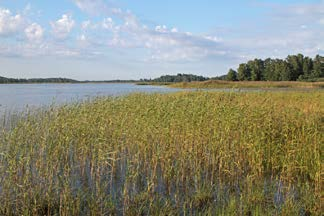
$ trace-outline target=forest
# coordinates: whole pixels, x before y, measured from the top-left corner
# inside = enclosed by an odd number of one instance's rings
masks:
[[[20,83],[75,83],[79,81],[77,81],[72,79],[62,78],[47,78],[43,79],[39,78],[29,79],[19,79],[11,78],[1,77],[0,75],[0,84]]]
[[[201,76],[199,76],[191,74],[182,74],[178,73],[177,75],[164,75],[158,78],[152,79],[142,79],[139,81],[144,82],[160,82],[164,83],[175,82],[185,82],[200,81],[204,81],[209,80],[209,78]]]
[[[251,60],[246,63],[239,64],[237,71],[230,69],[227,75],[227,80],[230,81],[315,81],[319,79],[324,77],[324,56],[316,55],[313,59],[309,57],[305,56],[301,54],[296,55],[290,55],[285,59],[274,59],[268,58],[264,60],[258,59]]]
[[[313,58],[308,57],[301,54],[290,55],[285,59],[276,59],[268,58],[264,60],[258,59],[251,60],[246,63],[241,63],[236,71],[232,67],[226,75],[211,78],[190,74],[183,74],[179,73],[176,75],[164,75],[154,79],[126,80],[95,81],[81,81],[65,78],[47,78],[43,79],[39,78],[29,79],[20,79],[0,77],[0,84],[11,83],[87,83],[91,82],[96,83],[123,83],[128,82],[167,83],[175,83],[199,81],[216,80],[241,81],[319,81],[324,78],[324,56],[317,55]]]

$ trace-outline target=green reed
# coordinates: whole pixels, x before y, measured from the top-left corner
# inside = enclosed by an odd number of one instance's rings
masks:
[[[189,93],[157,94],[138,94],[114,98],[99,98],[91,101],[42,110],[25,115],[9,130],[2,130],[0,142],[0,215],[211,215],[320,215],[323,210],[321,203],[322,148],[324,141],[324,92],[242,93],[193,92]]]
[[[300,89],[304,91],[307,89],[319,89],[324,88],[324,82],[318,81],[320,82],[307,82],[285,81],[238,81],[240,82],[234,81],[212,80],[207,80],[209,81],[193,82],[170,83],[150,83],[148,84],[163,85],[167,85],[171,87],[180,88],[187,88],[210,89],[220,89],[224,88],[235,89],[247,89],[251,88],[264,89],[284,89],[288,90],[291,89],[296,90]]]

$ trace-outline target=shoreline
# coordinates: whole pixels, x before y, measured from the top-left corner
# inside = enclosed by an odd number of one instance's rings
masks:
[[[208,81],[198,82],[190,82],[168,83],[152,83],[154,82],[143,83],[140,85],[153,85],[166,86],[171,88],[196,89],[225,89],[223,88],[234,89],[254,88],[261,89],[288,89],[292,88],[301,89],[324,89],[324,82],[310,82],[288,81],[278,81],[274,82],[270,81],[244,81],[240,82],[213,80]]]

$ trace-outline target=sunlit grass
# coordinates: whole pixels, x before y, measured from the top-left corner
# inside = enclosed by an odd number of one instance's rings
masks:
[[[324,141],[324,92],[292,93],[237,93],[193,92],[194,93],[156,94],[137,94],[125,97],[97,99],[93,101],[53,108],[26,115],[9,130],[2,129],[0,140],[0,215],[189,215],[320,215],[323,210],[321,203],[322,183],[321,179],[322,169],[321,149]]]
[[[298,82],[292,81],[294,82],[284,81],[277,82],[273,81],[244,81],[236,82],[228,81],[212,80],[208,80],[210,81],[198,82],[193,82],[173,83],[175,84],[169,83],[168,87],[169,85],[170,87],[183,88],[204,88],[208,89],[213,88],[259,88],[263,89],[272,88],[294,88],[313,89],[324,88],[324,82]],[[165,83],[162,85],[166,85]]]

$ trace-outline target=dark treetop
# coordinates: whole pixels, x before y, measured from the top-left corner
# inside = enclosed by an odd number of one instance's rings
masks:
[[[318,55],[313,58],[307,57],[300,54],[296,55],[290,55],[285,59],[274,59],[268,58],[264,60],[258,59],[251,60],[246,63],[239,64],[237,71],[230,69],[227,75],[227,80],[234,81],[315,81],[320,79],[324,77],[324,57]]]

